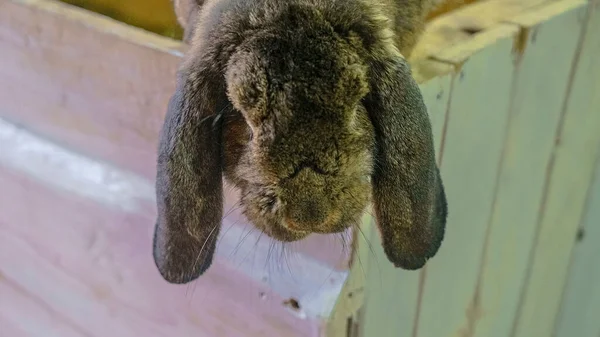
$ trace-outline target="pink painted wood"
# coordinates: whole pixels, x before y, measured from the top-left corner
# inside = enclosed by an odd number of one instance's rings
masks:
[[[156,139],[184,45],[143,32],[102,17],[49,0],[0,0],[0,178],[0,337],[42,337],[107,336],[130,337],[177,336],[212,337],[293,336],[302,337],[319,336],[347,277],[349,250],[343,250],[340,241],[328,236],[316,236],[283,249],[252,229],[234,206],[238,195],[229,188],[225,210],[233,209],[225,219],[215,263],[207,273],[189,286],[168,285],[159,275],[152,260],[151,245],[155,214],[153,183]],[[299,302],[300,309],[291,309],[284,303],[291,297]]]
[[[257,282],[241,271],[225,263],[217,263],[201,280],[190,286],[175,286],[165,283],[156,272],[151,256],[150,242],[153,219],[152,206],[140,204],[139,212],[121,210],[45,185],[42,181],[2,167],[0,173],[0,268],[0,317],[10,323],[10,328],[24,330],[22,336],[49,336],[51,330],[57,330],[56,336],[268,336],[314,336],[320,323],[318,318],[303,317],[287,310],[282,304],[285,299],[272,290],[268,282]]]

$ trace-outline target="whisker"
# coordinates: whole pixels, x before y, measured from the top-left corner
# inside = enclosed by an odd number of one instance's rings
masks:
[[[252,249],[249,250],[238,266],[238,268],[240,267],[243,262],[247,260],[250,255],[250,253],[253,253],[252,270],[253,273],[254,271],[254,262],[256,254],[256,249],[260,240],[262,236],[263,232],[261,231],[258,236],[257,239],[254,244]],[[256,228],[254,227],[250,230],[256,230]]]
[[[366,242],[373,259],[374,259],[378,270],[378,273],[380,277],[381,278],[381,270],[377,256],[370,241],[358,223],[353,226],[359,231],[363,238]],[[359,263],[360,261],[360,254],[356,254],[359,258]],[[381,279],[380,280],[381,283]]]
[[[271,266],[270,261],[271,256],[273,248],[274,248],[275,241],[271,238],[269,248],[267,254],[265,268],[269,266],[269,267]]]
[[[213,235],[218,227],[221,225],[219,224],[218,224],[214,226],[205,240],[196,259],[195,260],[191,270],[194,270],[197,265],[199,261],[203,251],[206,245]]]
[[[246,234],[242,237],[240,239],[233,251],[230,253],[229,258],[231,258],[236,255],[239,250],[244,242],[249,236],[252,232],[254,228],[252,227],[251,227]],[[245,231],[248,225],[248,223],[246,223],[246,225],[244,227],[244,231]]]
[[[220,224],[215,225],[209,233],[202,246],[201,247],[197,257],[192,265],[192,267],[191,271],[193,271],[196,267],[198,263],[206,245],[216,231],[216,229],[222,224],[218,223]],[[188,291],[191,284],[190,284],[186,290],[186,296],[188,295]],[[193,294],[195,289],[193,289],[192,292],[192,296],[193,298]]]
[[[246,234],[242,240],[243,241],[239,243],[240,248],[242,244],[242,243],[246,241],[246,239],[255,231],[255,227],[251,227],[247,234]],[[244,257],[237,265],[237,268],[240,268],[241,266],[245,261],[249,255],[250,254],[250,250]]]

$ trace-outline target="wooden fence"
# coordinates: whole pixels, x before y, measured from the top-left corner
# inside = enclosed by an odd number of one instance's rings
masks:
[[[411,61],[431,115],[438,157],[449,200],[450,212],[446,239],[438,255],[421,271],[411,272],[395,269],[386,261],[369,213],[360,233],[349,233],[358,249],[352,257],[347,244],[325,235],[284,248],[252,231],[235,207],[237,195],[232,189],[227,196],[227,213],[214,267],[193,285],[177,286],[166,284],[156,272],[150,253],[155,213],[153,183],[156,140],[168,99],[174,89],[175,73],[186,45],[53,0],[0,0],[0,337],[73,337],[77,336],[278,337],[600,337],[600,209],[600,0],[482,0],[432,20]]]

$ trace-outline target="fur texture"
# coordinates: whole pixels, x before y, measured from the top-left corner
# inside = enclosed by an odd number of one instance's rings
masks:
[[[171,283],[186,283],[200,276],[212,262],[223,211],[222,176],[241,190],[241,206],[249,221],[269,236],[281,241],[296,241],[312,233],[336,233],[358,224],[366,207],[372,200],[386,255],[394,265],[407,269],[420,269],[438,250],[444,235],[447,207],[441,179],[436,165],[430,122],[419,90],[402,55],[410,54],[430,3],[425,1],[301,0],[208,0],[203,3],[194,3],[198,10],[186,24],[192,46],[178,74],[178,86],[171,100],[160,139],[156,185],[158,213],[154,242],[154,258],[161,275]]]

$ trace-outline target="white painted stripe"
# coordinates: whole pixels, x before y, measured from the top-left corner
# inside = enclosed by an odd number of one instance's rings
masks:
[[[135,175],[127,173],[110,166],[72,152],[39,137],[0,118],[0,164],[16,171],[21,172],[43,183],[96,201],[108,206],[117,208],[129,212],[135,212],[142,211],[141,203],[154,202],[154,187],[150,182]]]

